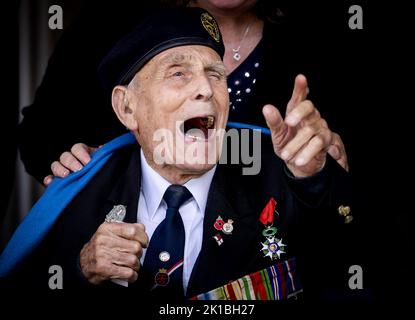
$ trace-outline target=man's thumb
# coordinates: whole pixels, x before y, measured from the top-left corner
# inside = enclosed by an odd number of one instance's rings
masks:
[[[265,118],[267,125],[270,129],[272,131],[279,128],[283,122],[282,116],[281,115],[278,109],[272,105],[268,104],[263,107],[263,114]]]
[[[263,107],[263,114],[265,118],[267,125],[271,131],[272,136],[273,140],[282,134],[286,125],[278,109],[272,105],[268,104]]]

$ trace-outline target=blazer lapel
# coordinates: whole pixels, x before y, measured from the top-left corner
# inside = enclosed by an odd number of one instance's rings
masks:
[[[138,199],[139,199],[141,183],[141,169],[140,148],[136,147],[132,153],[127,169],[117,182],[110,194],[107,200],[107,213],[116,205],[122,205],[126,206],[126,215],[123,222],[130,223],[136,223],[137,219]]]
[[[189,282],[187,297],[191,297],[197,294],[203,293],[220,286],[256,270],[260,249],[260,240],[259,236],[261,224],[258,221],[259,212],[258,215],[253,209],[252,201],[238,197],[237,203],[231,199],[238,185],[238,181],[227,177],[224,166],[218,165],[217,169],[210,188],[204,220],[202,248],[192,272]],[[233,229],[231,234],[226,234],[219,230],[215,229],[214,224],[219,215],[226,222],[232,218]],[[213,237],[218,234],[223,238],[223,243],[219,245]]]

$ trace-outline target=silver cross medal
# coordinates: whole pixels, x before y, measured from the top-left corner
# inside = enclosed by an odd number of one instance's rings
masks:
[[[123,222],[124,219],[126,214],[126,206],[122,205],[115,205],[107,215],[106,214],[105,222],[119,222],[117,223]]]

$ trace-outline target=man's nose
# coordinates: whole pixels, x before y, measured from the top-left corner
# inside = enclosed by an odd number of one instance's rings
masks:
[[[194,78],[195,84],[195,90],[193,94],[193,99],[197,100],[208,101],[212,98],[213,94],[213,91],[212,86],[209,79],[207,75],[199,75],[195,80]]]

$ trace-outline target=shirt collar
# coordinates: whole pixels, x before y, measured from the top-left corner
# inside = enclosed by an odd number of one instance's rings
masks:
[[[141,161],[141,168],[142,174],[141,189],[144,195],[146,202],[148,215],[150,219],[153,219],[155,214],[161,203],[164,193],[171,184],[159,174],[154,169],[150,167],[145,158],[142,149],[140,153]],[[183,185],[191,192],[197,204],[201,213],[204,214],[206,206],[209,191],[212,180],[217,166],[215,165],[214,167],[199,177],[190,180]]]
[[[215,171],[217,166],[215,165],[214,167],[199,177],[190,180],[183,185],[191,192],[197,204],[202,215],[204,215],[210,187]]]

